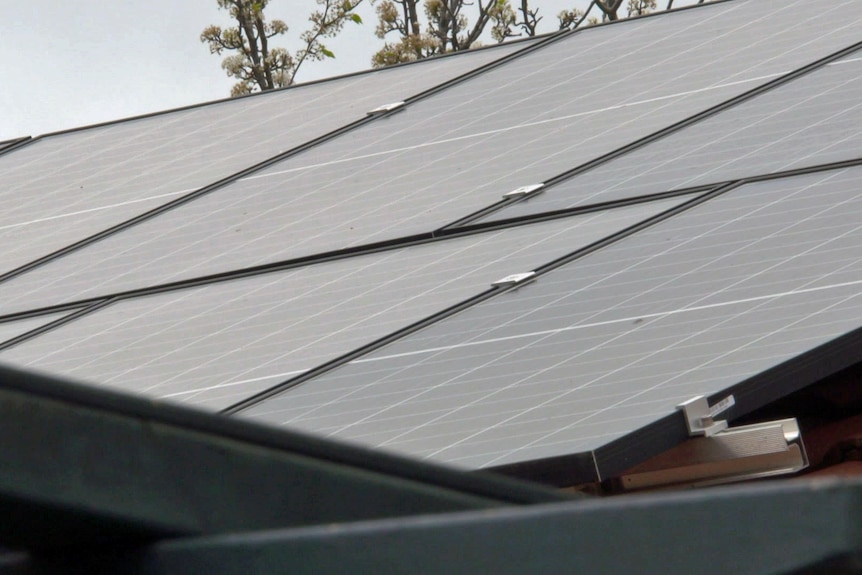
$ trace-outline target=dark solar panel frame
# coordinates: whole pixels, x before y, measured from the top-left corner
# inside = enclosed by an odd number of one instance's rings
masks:
[[[99,300],[84,306],[80,304],[70,304],[53,308],[49,311],[44,313],[71,311],[68,315],[61,317],[6,341],[0,341],[0,352],[5,350],[53,329],[59,327],[98,310],[114,302],[116,298],[100,298]],[[39,314],[32,313],[24,314],[20,314],[11,320],[24,319],[32,317],[37,317],[44,314],[40,312]]]
[[[32,139],[29,135],[24,137],[11,139],[0,142],[0,156],[29,143]]]
[[[161,293],[250,277],[261,274],[287,270],[319,263],[323,263],[422,244],[428,242],[469,235],[487,230],[509,227],[494,221],[486,224],[448,231],[443,233],[429,232],[361,246],[352,247],[276,262],[262,264],[240,269],[122,291],[82,299],[49,306],[35,308],[24,312],[16,312],[0,316],[0,321],[34,313],[42,313],[91,304],[110,298],[118,300]],[[527,223],[547,218],[540,216],[524,219]]]
[[[0,320],[0,346],[34,330],[39,327],[47,324],[62,316],[63,311],[51,312],[44,314],[24,314],[19,317],[8,319]]]
[[[555,185],[602,165],[679,131],[691,125],[716,115],[721,112],[788,83],[800,77],[817,70],[832,62],[862,50],[862,42],[856,43],[765,83],[709,108],[610,152],[550,178],[544,182],[543,193]],[[502,200],[440,228],[444,230],[474,223],[489,215],[494,214],[512,205],[526,201],[531,195],[506,198]],[[687,192],[712,187],[709,185],[686,189]]]

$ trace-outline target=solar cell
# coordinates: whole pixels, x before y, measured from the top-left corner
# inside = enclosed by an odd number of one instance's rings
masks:
[[[0,274],[207,185],[365,116],[367,110],[380,104],[406,98],[526,46],[521,42],[489,49],[295,87],[91,128],[46,136],[0,158],[0,238],[5,248],[0,255]]]
[[[831,3],[804,20],[797,16],[807,5],[805,1],[758,0],[712,4],[692,10],[583,30],[407,107],[394,115],[337,138],[13,280],[0,289],[0,301],[7,306],[17,294],[24,309],[37,304],[37,299],[57,300],[109,293],[293,258],[428,231],[461,218],[494,202],[501,194],[522,185],[540,181],[611,150],[854,42],[862,14],[862,4],[849,0]],[[810,34],[819,23],[823,32]]]
[[[618,242],[538,277],[534,283],[492,298],[246,410],[246,417],[469,468],[488,467],[592,451],[673,413],[677,404],[694,396],[715,394],[862,325],[862,166],[748,184],[703,203]],[[805,382],[786,381],[788,393]]]
[[[208,285],[124,300],[0,353],[0,361],[211,408],[224,407],[487,290],[493,281],[512,273],[527,271],[685,201],[681,198],[479,234]]]
[[[815,71],[767,92],[550,188],[545,193],[484,217],[485,222],[601,202],[699,186],[728,180],[801,168],[862,157],[862,57],[855,53]]]

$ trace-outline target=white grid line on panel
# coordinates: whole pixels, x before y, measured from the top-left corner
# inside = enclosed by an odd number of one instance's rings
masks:
[[[478,138],[483,138],[521,129],[539,126],[597,114],[601,114],[635,106],[669,100],[675,100],[681,97],[772,78],[782,75],[786,72],[782,72],[698,89],[675,93],[659,97],[595,109],[531,122],[527,122],[498,129],[474,133],[397,148],[346,158],[341,158],[321,163],[304,165],[289,169],[252,175],[238,181],[249,181],[322,168],[335,165],[407,152],[437,146],[444,146],[457,142]]]
[[[51,221],[97,212],[140,203],[163,199],[193,191],[192,189],[188,189],[178,191],[140,198],[119,203],[106,205],[88,209],[60,214],[4,225],[0,225],[0,231],[4,230],[17,228],[38,223]]]

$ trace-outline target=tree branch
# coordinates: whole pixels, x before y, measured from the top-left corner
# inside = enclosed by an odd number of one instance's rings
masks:
[[[528,6],[528,0],[521,0],[519,10],[522,14],[522,21],[518,24],[525,32],[529,36],[536,36],[536,29],[539,22],[542,18],[538,16],[538,10],[530,10]]]
[[[490,18],[490,9],[497,0],[489,0],[487,5],[482,5],[482,0],[479,0],[479,16],[475,24],[467,37],[461,49],[467,49],[477,40],[485,28]]]
[[[615,21],[619,19],[618,12],[623,0],[597,0],[593,3],[598,6],[608,20]]]

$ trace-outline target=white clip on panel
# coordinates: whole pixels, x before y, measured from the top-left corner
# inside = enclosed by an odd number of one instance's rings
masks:
[[[544,187],[544,183],[537,183],[539,184],[534,184],[520,187],[507,193],[503,194],[503,198],[532,195],[537,193]]]
[[[403,107],[406,103],[403,101],[399,101],[380,106],[371,110],[366,113],[370,116],[379,115]]]
[[[531,271],[532,272],[518,273],[509,275],[503,278],[492,283],[492,287],[506,286],[515,284],[520,283],[531,278],[535,276],[535,272]]]

